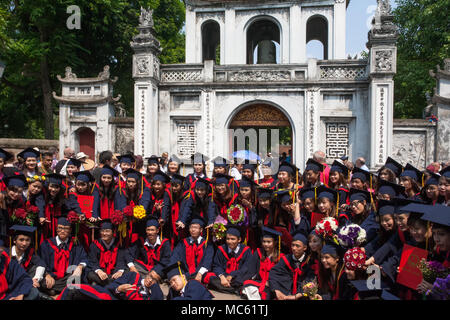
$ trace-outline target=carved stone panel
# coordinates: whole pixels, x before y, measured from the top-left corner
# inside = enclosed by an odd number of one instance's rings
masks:
[[[123,128],[117,127],[115,133],[115,152],[122,154],[127,153],[125,152],[133,151],[134,147],[134,128]]]
[[[337,123],[327,122],[326,125],[326,155],[328,159],[337,159],[349,155],[349,123]]]
[[[272,106],[263,104],[256,104],[245,108],[236,114],[236,116],[234,117],[230,126],[231,128],[242,127],[257,127],[290,126],[290,122],[282,112],[276,108]]]
[[[186,158],[190,156],[196,152],[197,146],[197,126],[195,121],[184,120],[182,121],[176,121],[177,139],[177,155],[181,158]]]

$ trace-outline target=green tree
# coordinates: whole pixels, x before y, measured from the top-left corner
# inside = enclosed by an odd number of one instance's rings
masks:
[[[450,21],[448,17],[450,6],[450,0],[397,0],[397,7],[393,12],[396,24],[399,28],[397,73],[395,77],[395,97],[394,118],[421,118],[423,109],[426,105],[426,92],[432,96],[435,82],[429,75],[429,69],[435,69],[437,64],[441,64],[445,58],[450,57]]]
[[[81,29],[68,30],[66,22],[70,15],[66,11],[69,6],[75,4],[70,0],[14,0],[0,0],[0,60],[5,61],[7,66],[0,84],[0,136],[55,139],[54,127],[56,122],[57,104],[52,98],[52,91],[61,91],[56,75],[63,74],[66,66],[71,66],[73,71],[80,77],[92,77],[102,70],[104,65],[109,65],[111,74],[120,78],[115,87],[115,94],[122,94],[123,102],[128,110],[133,110],[133,89],[131,76],[133,52],[129,44],[137,30],[140,7],[154,9],[155,29],[163,50],[160,59],[162,63],[184,62],[184,36],[181,32],[184,21],[185,10],[182,1],[178,0],[81,0],[76,2],[81,12]]]

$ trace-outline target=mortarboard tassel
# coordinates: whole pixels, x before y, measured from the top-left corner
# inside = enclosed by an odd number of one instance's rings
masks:
[[[35,249],[37,252],[38,248],[38,243],[37,228],[35,231]]]
[[[186,286],[186,285],[182,272],[181,273],[180,261],[178,261],[178,269],[183,282],[183,285]]]
[[[205,249],[207,247],[209,239],[209,228],[207,228],[206,230],[206,234]]]
[[[315,204],[317,207],[317,190],[316,192],[317,187],[314,188],[315,200]]]
[[[425,250],[429,251],[428,250],[429,237],[426,237],[426,246]],[[429,231],[430,227],[430,221],[427,221],[427,232]]]
[[[278,246],[278,254],[277,261],[281,260],[280,259],[281,249],[281,236],[278,236],[278,243],[279,241]]]
[[[93,183],[92,186],[90,194],[92,195],[95,187],[95,183]]]
[[[422,182],[421,180],[422,187],[423,189],[424,185],[424,179],[425,175],[423,173],[422,176],[422,180],[421,178]]]
[[[143,180],[143,175],[141,175],[141,192],[140,196],[144,195],[143,194],[144,183]]]
[[[338,216],[339,204],[339,195],[340,197],[339,192],[338,190],[337,195],[337,199],[336,212],[336,216],[335,216],[337,220]]]

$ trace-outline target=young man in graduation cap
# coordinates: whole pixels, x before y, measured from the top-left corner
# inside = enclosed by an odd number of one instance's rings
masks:
[[[164,230],[163,233],[168,237],[170,237],[170,225],[167,224],[170,222],[171,212],[171,202],[169,192],[166,188],[166,186],[171,180],[169,176],[160,170],[153,175],[153,179],[151,182],[151,196],[149,205],[148,210],[149,214],[153,217],[157,217],[161,226]]]
[[[125,261],[125,257],[127,253],[126,249],[121,248],[116,238],[114,237],[115,229],[110,220],[102,220],[100,227],[100,240],[95,240],[91,243],[88,254],[88,262],[86,270],[87,276],[87,280],[91,283],[104,286],[121,277],[124,273],[126,266]]]
[[[220,292],[239,294],[244,281],[249,279],[250,275],[249,274],[248,264],[251,258],[252,254],[249,247],[241,243],[242,236],[239,226],[229,225],[226,232],[226,243],[223,245],[218,247],[213,260],[212,272],[208,272],[203,281],[211,288]]]
[[[320,174],[322,173],[324,169],[324,165],[313,159],[308,159],[304,173],[304,177],[305,187],[317,187],[321,185],[322,183],[320,178]]]
[[[371,188],[372,188],[371,183],[372,185],[372,177],[373,175],[369,172],[365,170],[361,169],[355,166],[352,172],[350,183],[350,187],[354,189],[357,189],[367,191]]]
[[[29,294],[31,289],[33,285],[33,282],[29,275],[26,273],[25,269],[20,266],[16,259],[11,259],[10,255],[0,247],[0,300],[23,300],[25,296]]]
[[[293,236],[291,247],[292,254],[289,254],[282,256],[280,262],[271,269],[269,275],[269,284],[270,288],[277,300],[297,300],[303,297],[302,283],[307,282],[311,282],[316,278],[313,270],[311,267],[313,261],[308,261],[306,252],[308,241],[306,236],[301,231],[297,231]]]
[[[48,239],[42,243],[39,252],[41,258],[45,265],[46,271],[45,277],[41,284],[43,291],[56,299],[57,295],[65,288],[69,277],[73,276],[83,279],[83,272],[88,262],[88,258],[86,253],[81,245],[74,243],[74,239],[70,238],[72,230],[71,223],[64,217],[60,217],[57,223],[57,236],[53,238]]]
[[[23,173],[26,177],[32,177],[35,175],[41,174],[41,172],[39,172],[38,165],[38,161],[40,158],[40,152],[30,147],[29,147],[17,154],[18,159],[19,157],[24,160],[24,164]]]
[[[207,243],[208,239],[202,238],[203,231],[206,226],[205,220],[200,215],[194,215],[189,225],[189,234],[190,236],[182,240],[174,249],[171,258],[171,265],[177,261],[181,261],[186,265],[188,269],[186,274],[189,279],[194,279],[201,282],[208,271],[212,270],[212,264],[214,256],[214,248],[212,243]]]
[[[24,298],[26,300],[36,300],[40,295],[38,288],[40,287],[40,282],[43,278],[45,272],[45,268],[44,264],[36,251],[32,243],[37,241],[36,227],[21,225],[13,225],[10,229],[13,233],[13,246],[7,252],[12,259],[16,260],[19,265],[23,268],[32,279],[33,284],[31,290]]]
[[[180,261],[176,261],[168,266],[165,270],[170,283],[169,294],[168,292],[167,300],[212,300],[214,297],[199,281],[195,280],[188,280],[187,274],[189,272],[187,267],[184,263]]]
[[[139,273],[143,275],[150,274],[155,280],[160,282],[165,276],[163,269],[170,263],[171,252],[170,241],[167,239],[161,239],[159,235],[160,233],[160,225],[157,219],[152,217],[147,220],[145,232],[146,236],[145,239],[141,237],[128,249],[128,255],[126,259],[127,264],[131,272]]]

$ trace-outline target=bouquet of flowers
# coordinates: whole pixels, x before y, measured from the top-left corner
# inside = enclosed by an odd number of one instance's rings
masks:
[[[125,217],[129,217],[129,218],[133,217],[133,208],[129,205],[130,206],[126,206],[123,210],[123,213]]]
[[[312,300],[316,300],[316,298],[315,297],[318,291],[318,285],[316,280],[315,280],[311,282],[304,282],[302,285],[303,292],[303,296],[307,297]]]
[[[145,208],[141,205],[138,205],[133,208],[133,217],[137,219],[138,220],[144,219],[146,216],[146,212]]]
[[[241,205],[237,204],[229,207],[227,211],[227,215],[228,221],[232,224],[238,224],[244,222],[245,216],[245,211],[243,207]]]
[[[120,225],[124,220],[124,214],[123,212],[119,210],[115,210],[111,215],[111,217],[110,218],[112,223],[117,226],[118,225]]]
[[[213,240],[215,242],[217,242],[225,238],[226,232],[226,228],[227,222],[222,216],[218,215],[214,223],[212,228]]]
[[[444,278],[436,278],[436,279],[431,289],[427,291],[426,295],[431,297],[432,299],[437,300],[450,300],[450,275],[446,275],[448,276]]]
[[[315,230],[318,235],[323,239],[328,239],[333,241],[337,244],[339,245],[336,234],[335,233],[338,227],[338,222],[335,218],[331,217],[326,217],[316,224]]]
[[[343,227],[340,231],[338,235],[337,235],[339,243],[341,246],[349,248],[358,247],[362,245],[366,240],[366,231],[358,225],[356,224],[350,224],[348,225]]]
[[[75,224],[75,235],[74,240],[75,238],[75,243],[78,243],[78,234],[79,230],[80,218],[78,214],[74,211],[70,211],[67,216],[67,220],[72,224]]]
[[[27,216],[27,212],[25,209],[21,208],[15,208],[11,217],[11,220],[16,223],[23,224],[23,225],[27,224],[26,220]]]
[[[447,268],[445,267],[440,263],[436,261],[426,261],[426,259],[421,259],[421,260],[418,265],[419,270],[422,272],[423,278],[426,282],[432,283],[436,281],[437,278],[445,278],[448,276],[449,272]]]

